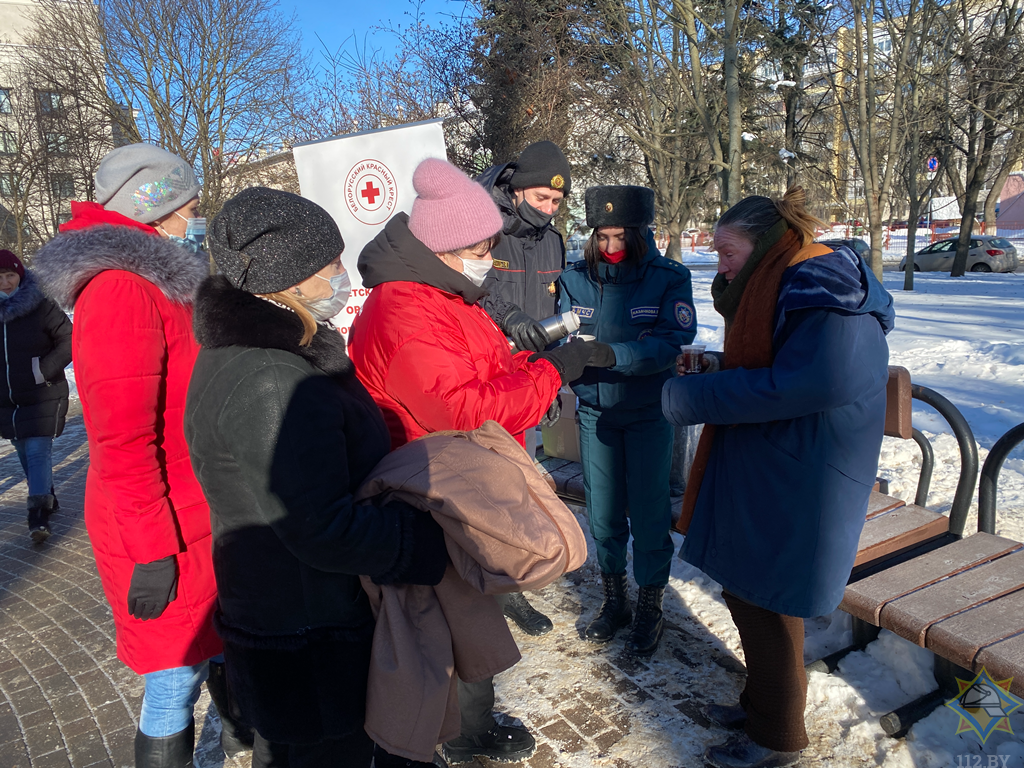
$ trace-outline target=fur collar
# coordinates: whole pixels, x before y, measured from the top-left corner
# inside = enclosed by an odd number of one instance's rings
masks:
[[[26,316],[37,308],[46,298],[41,290],[37,281],[30,270],[26,270],[24,276],[21,280],[17,291],[8,299],[0,301],[0,323],[5,323]]]
[[[298,345],[303,331],[300,319],[290,310],[234,287],[224,275],[215,275],[204,280],[196,295],[193,317],[194,330],[198,343],[205,348],[219,348],[232,346],[282,350],[301,357],[314,367],[333,377],[349,378],[354,374],[354,367],[345,352],[346,345],[342,335],[331,328],[321,326],[307,347]]]
[[[33,259],[33,268],[45,291],[64,307],[72,308],[79,293],[98,274],[107,270],[124,270],[138,275],[156,285],[169,300],[181,304],[189,304],[199,284],[209,273],[208,257],[196,255],[164,238],[122,226],[103,225],[59,235],[37,252]]]

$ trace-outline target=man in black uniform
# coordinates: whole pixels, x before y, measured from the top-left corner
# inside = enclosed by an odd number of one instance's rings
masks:
[[[482,286],[490,293],[480,303],[499,327],[520,350],[540,352],[548,346],[548,338],[538,321],[556,314],[558,305],[557,281],[565,265],[565,247],[561,236],[551,223],[564,197],[569,194],[571,185],[569,164],[559,147],[550,141],[541,141],[527,146],[516,161],[491,167],[476,179],[489,190],[503,217],[502,240],[492,251],[493,267]],[[529,635],[542,635],[554,628],[550,619],[535,609],[520,592],[502,597],[504,613]],[[536,448],[536,432],[531,428],[526,434],[526,449],[532,458]]]

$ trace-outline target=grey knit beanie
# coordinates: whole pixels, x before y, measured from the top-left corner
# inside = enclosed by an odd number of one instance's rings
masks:
[[[139,143],[119,147],[108,153],[101,161],[95,175],[96,201],[106,209],[123,215],[138,222],[148,224],[180,208],[198,195],[201,188],[190,165],[178,156],[153,145]]]
[[[226,202],[211,224],[206,243],[218,268],[236,287],[253,294],[267,294],[281,291],[296,285],[320,270],[340,255],[344,249],[344,242],[337,225],[328,212],[314,202],[291,193],[263,187],[253,187],[244,190]]]

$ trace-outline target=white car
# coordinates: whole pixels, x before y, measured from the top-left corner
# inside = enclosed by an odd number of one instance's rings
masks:
[[[1013,272],[1019,265],[1016,249],[1007,239],[1001,237],[975,235],[971,237],[966,269],[972,272]],[[916,253],[914,259],[914,271],[951,271],[956,251],[958,238],[949,238],[932,244]],[[904,272],[906,265],[906,256],[900,261],[899,270]]]

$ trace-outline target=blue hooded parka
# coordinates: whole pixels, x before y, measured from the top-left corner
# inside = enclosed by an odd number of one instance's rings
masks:
[[[894,324],[893,301],[863,260],[842,246],[833,252],[803,262],[784,271],[775,312],[772,366],[674,378],[664,385],[662,402],[665,415],[674,425],[719,424],[687,536],[679,555],[745,601],[780,614],[805,618],[828,614],[839,605],[855,559],[883,435],[888,374],[888,349],[885,337]]]

